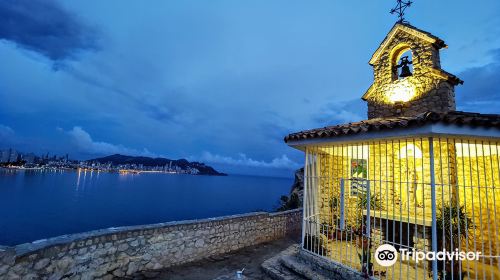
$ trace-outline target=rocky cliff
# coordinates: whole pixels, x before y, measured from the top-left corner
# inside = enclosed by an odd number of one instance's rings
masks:
[[[298,196],[300,207],[301,207],[303,203],[304,189],[304,168],[301,168],[295,171],[295,179],[293,184],[291,188],[290,195],[296,194]]]
[[[303,203],[304,189],[304,167],[295,171],[295,179],[293,184],[291,188],[289,196],[282,196],[280,199],[280,203],[279,207],[277,207],[276,211],[282,211],[294,209],[302,207]]]

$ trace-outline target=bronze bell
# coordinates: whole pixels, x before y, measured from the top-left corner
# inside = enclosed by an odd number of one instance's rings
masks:
[[[404,65],[403,67],[402,65],[401,74],[398,76],[403,78],[405,77],[412,76],[412,74],[408,65]]]
[[[409,66],[413,62],[408,60],[408,56],[405,56],[401,58],[401,60],[400,64],[396,67],[400,68],[401,66],[401,74],[398,76],[402,78],[412,76],[412,73]]]

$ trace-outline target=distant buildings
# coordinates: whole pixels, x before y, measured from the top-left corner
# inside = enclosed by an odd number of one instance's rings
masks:
[[[0,151],[0,162],[8,162],[10,158],[10,150],[2,150],[4,151]]]
[[[33,164],[35,163],[35,159],[36,157],[34,153],[28,153],[23,156],[23,160],[24,160],[26,164]]]
[[[19,155],[17,151],[13,149],[9,148],[10,149],[3,150],[1,151],[0,162],[2,163],[13,162],[17,162],[19,159]]]
[[[125,172],[129,171],[140,172],[155,172],[198,175],[199,174],[205,174],[203,170],[207,168],[204,164],[188,162],[179,166],[177,162],[171,161],[165,164],[157,165],[145,165],[141,163],[113,164],[113,162],[99,162],[98,160],[80,161],[70,160],[68,154],[61,156],[54,155],[49,157],[48,153],[41,156],[37,156],[33,153],[21,153],[11,148],[0,150],[0,166],[12,168],[49,169],[82,169],[109,172]]]

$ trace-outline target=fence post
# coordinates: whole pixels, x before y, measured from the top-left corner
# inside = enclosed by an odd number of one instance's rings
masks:
[[[433,137],[428,137],[429,145],[430,167],[430,172],[431,194],[432,218],[432,227],[431,231],[432,235],[432,250],[435,254],[437,251],[437,230],[436,215],[437,217],[436,208],[436,194],[435,177],[434,160],[434,156]],[[436,257],[432,262],[432,266],[433,280],[437,280],[438,273],[437,262]]]
[[[305,248],[304,245],[304,241],[306,233],[305,234],[306,228],[306,221],[308,213],[307,208],[308,206],[309,208],[309,203],[307,203],[307,199],[308,195],[307,186],[308,186],[307,182],[309,178],[308,173],[309,168],[308,165],[309,164],[308,159],[309,156],[308,149],[306,146],[305,153],[305,162],[304,169],[303,188],[304,192],[302,206],[303,207],[302,212],[302,229],[301,244],[301,248]]]
[[[345,183],[343,178],[341,178],[340,183],[340,229],[344,231],[345,225]]]
[[[367,198],[367,210],[366,229],[366,235],[369,239],[370,238],[371,226],[371,217],[370,213],[371,207],[371,195],[370,186],[370,182],[371,181],[367,180],[367,194],[366,192]]]

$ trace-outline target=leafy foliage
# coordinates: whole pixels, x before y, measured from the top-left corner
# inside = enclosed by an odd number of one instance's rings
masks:
[[[451,250],[453,245],[453,249],[457,248],[461,241],[465,240],[466,236],[470,235],[470,229],[472,229],[474,225],[472,219],[470,218],[463,205],[459,205],[455,202],[448,204],[444,204],[439,211],[436,221],[437,227],[438,239],[443,247],[447,247],[441,249]]]
[[[373,210],[383,210],[383,207],[382,200],[379,193],[374,194],[370,195],[370,208]],[[363,192],[359,195],[357,204],[358,208],[362,209],[366,209],[368,205],[368,196],[366,192]]]
[[[460,243],[464,241],[468,242],[467,238],[471,233],[470,231],[474,226],[473,222],[463,205],[458,205],[454,200],[449,204],[444,204],[439,210],[439,212],[436,218],[439,250],[451,251],[459,247]],[[454,279],[462,278],[458,275],[463,275],[458,260],[452,263],[448,261],[439,261],[438,263],[439,275],[440,279],[449,279],[456,278]]]
[[[293,193],[289,196],[291,197],[285,196],[281,196],[280,200],[280,204],[277,208],[277,211],[284,211],[294,209],[296,209],[300,207],[300,203],[298,195],[295,193]]]
[[[304,238],[304,243],[303,241],[304,247],[305,249],[318,254],[324,256],[328,255],[329,250],[328,250],[326,245],[324,241],[316,235],[306,234]]]

